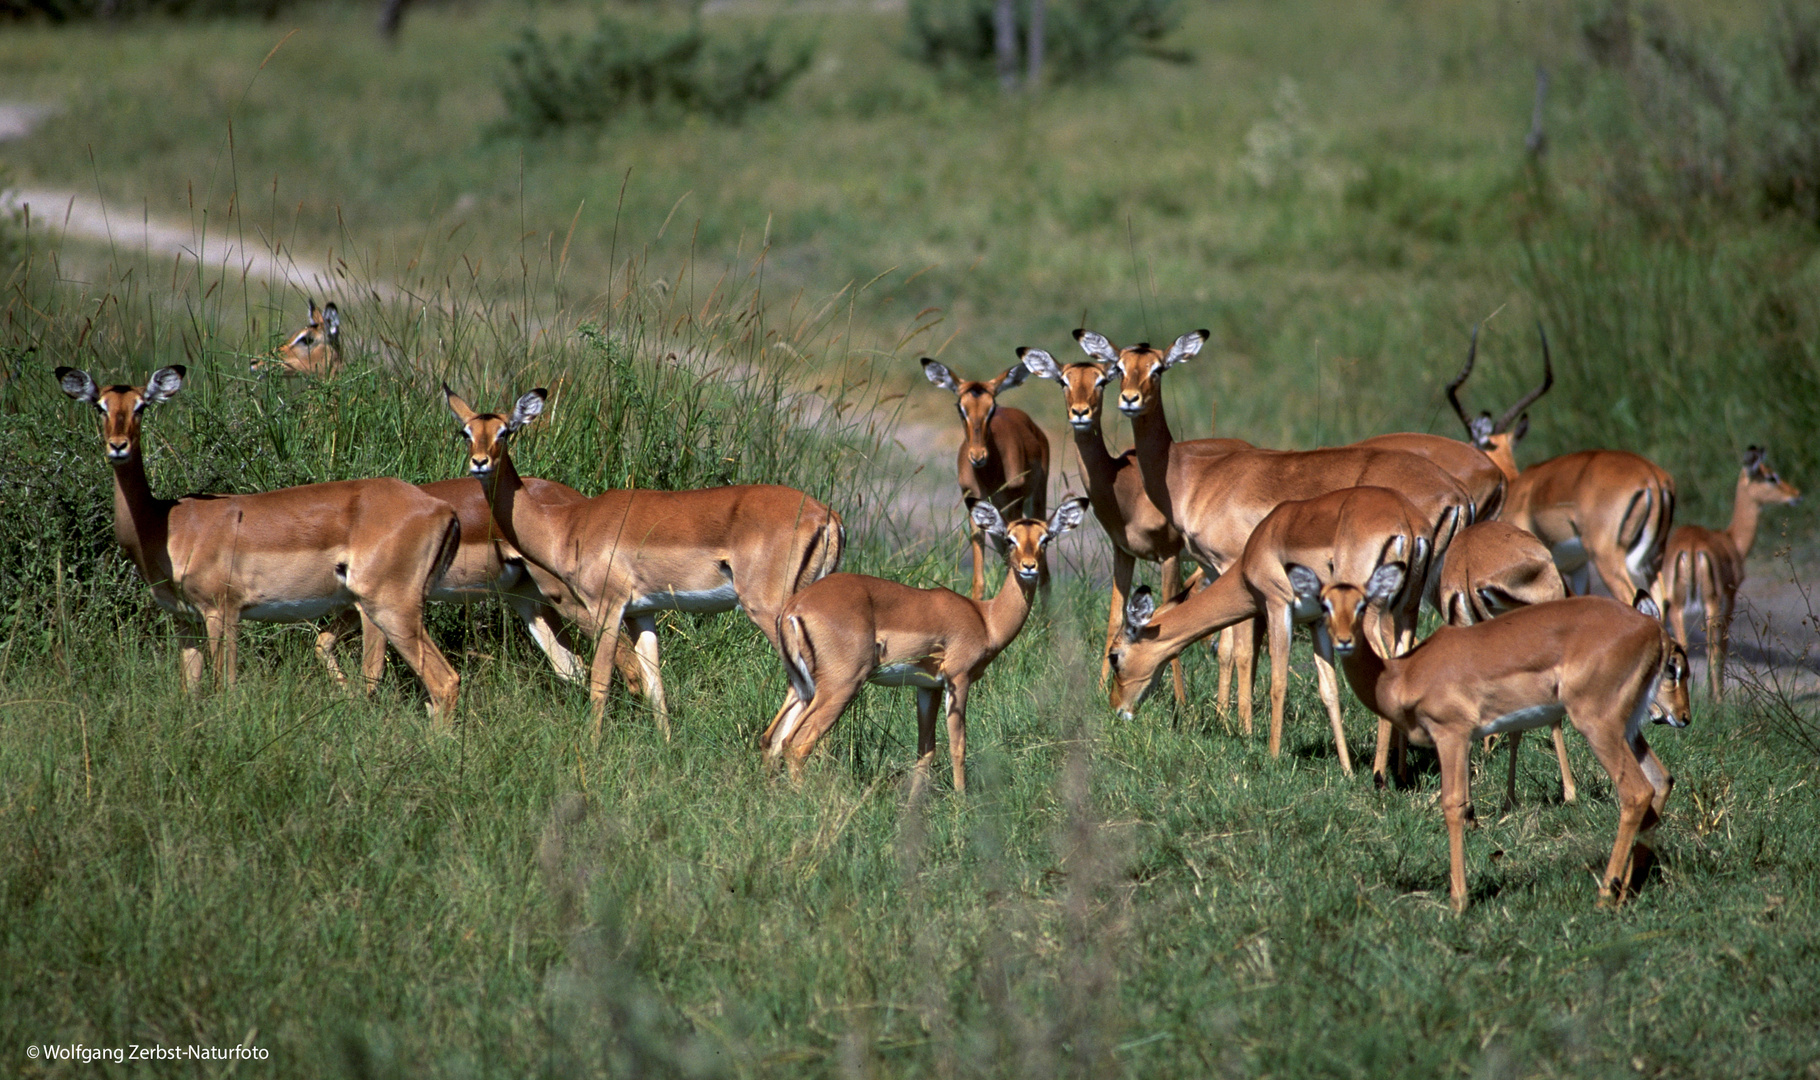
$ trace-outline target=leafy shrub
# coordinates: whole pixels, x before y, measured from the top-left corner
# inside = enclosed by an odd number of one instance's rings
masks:
[[[0,21],[18,21],[40,19],[56,22],[95,20],[124,20],[154,15],[169,17],[252,17],[272,19],[284,11],[301,6],[304,0],[0,0]]]
[[[512,129],[538,135],[569,126],[603,124],[635,108],[673,108],[736,124],[752,108],[776,98],[808,67],[814,56],[814,43],[780,44],[774,31],[737,41],[711,39],[696,22],[680,30],[658,29],[603,15],[592,34],[579,41],[567,33],[552,42],[533,28],[523,29],[519,43],[507,53],[508,71],[499,81]]]
[[[1179,27],[1184,13],[1181,0],[1054,0],[1046,5],[1044,44],[1048,80],[1059,83],[1108,76],[1120,62],[1138,53],[1179,63],[1189,58],[1182,52],[1165,49],[1160,42]],[[963,79],[986,79],[996,74],[994,15],[995,0],[909,0],[907,50],[914,59],[945,74]],[[1020,43],[1028,38],[1028,10],[1019,5],[1017,36]]]

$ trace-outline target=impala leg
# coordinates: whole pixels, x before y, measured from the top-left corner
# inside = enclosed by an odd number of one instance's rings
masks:
[[[1563,803],[1572,804],[1577,801],[1577,791],[1569,762],[1566,740],[1562,723],[1558,721],[1552,725],[1552,739],[1562,779]]]
[[[555,609],[540,601],[523,596],[509,594],[507,598],[509,604],[524,624],[539,648],[544,653],[558,677],[567,682],[580,682],[585,674],[585,668]]]
[[[936,721],[942,694],[941,687],[916,687],[916,702],[918,737],[918,744],[916,768],[924,782],[932,766],[936,743]]]
[[[589,691],[593,737],[597,742],[601,733],[610,681],[620,644],[620,633],[624,618],[625,599],[621,599],[607,608],[598,628],[594,652],[589,669]],[[647,685],[644,689],[648,695],[651,688]]]
[[[1509,750],[1506,793],[1504,807],[1507,811],[1515,807],[1517,803],[1515,789],[1518,766],[1518,752],[1521,742],[1523,731],[1514,731],[1509,733],[1508,740]],[[1487,750],[1490,750],[1490,737],[1487,737]]]
[[[1264,629],[1263,619],[1255,618],[1234,626],[1234,677],[1237,689],[1237,709],[1242,719],[1243,734],[1249,738],[1253,732],[1253,690],[1256,660]]]
[[[982,600],[984,591],[984,531],[978,528],[970,526],[970,536],[972,560],[972,576],[970,596],[974,601]]]
[[[1171,556],[1161,564],[1161,584],[1163,595],[1173,598],[1181,592],[1180,556]],[[1184,676],[1180,656],[1171,659],[1171,667],[1174,697],[1178,709],[1186,707]]]
[[[1407,765],[1407,736],[1388,720],[1380,718],[1377,727],[1377,737],[1373,767],[1374,786],[1384,788],[1394,780],[1397,787],[1408,787]]]
[[[391,603],[384,602],[390,597],[363,597],[359,602],[361,614],[379,628],[384,636],[374,635],[376,646],[364,648],[363,669],[370,666],[372,678],[376,679],[384,657],[384,643],[388,641],[424,683],[430,697],[429,714],[443,726],[451,725],[459,684],[459,676],[424,630],[422,619],[423,609],[421,594],[410,595],[408,590],[400,589],[404,594]]]
[[[800,713],[805,704],[798,696],[793,686],[787,689],[784,701],[757,740],[758,746],[768,762],[775,763],[782,749],[781,741],[776,737],[788,718],[793,723],[796,713]]]
[[[1243,623],[1220,630],[1213,640],[1217,653],[1218,676],[1216,702],[1216,710],[1221,717],[1230,719],[1237,649],[1236,642]]]
[[[384,631],[356,606],[355,612],[362,630],[362,694],[368,696],[383,676],[387,640]]]
[[[239,615],[238,609],[224,608],[207,614],[205,618],[207,628],[210,657],[218,686],[229,687],[235,685],[237,674],[237,638]]]
[[[793,726],[788,725],[779,731],[777,740],[793,780],[800,780],[804,761],[826,733],[840,717],[859,691],[870,672],[868,668],[849,666],[834,671],[824,664],[816,669],[815,694],[800,713]]]
[[[1470,806],[1470,774],[1469,765],[1470,737],[1446,732],[1436,732],[1434,740],[1440,761],[1442,790],[1441,799],[1449,840],[1450,876],[1450,899],[1456,913],[1464,912],[1468,899],[1464,859],[1464,830]]]
[[[1709,680],[1713,701],[1718,703],[1723,701],[1723,676],[1729,645],[1729,626],[1736,595],[1727,590],[1720,603],[1709,600],[1706,606],[1706,630]]]
[[[654,713],[659,730],[666,743],[672,738],[665,690],[659,674],[659,655],[656,619],[654,613],[635,616],[632,621],[636,641],[635,650],[641,682],[647,689],[647,698]]]
[[[1280,756],[1288,679],[1288,670],[1292,625],[1287,607],[1271,604],[1265,609],[1268,628],[1268,646],[1271,669],[1270,695],[1271,713],[1269,740],[1269,753],[1274,758]]]
[[[345,685],[346,679],[339,665],[336,655],[336,649],[341,639],[354,630],[359,624],[359,616],[356,610],[346,610],[336,615],[329,625],[317,634],[315,648],[316,655],[337,685]]]
[[[1126,601],[1131,589],[1135,565],[1134,556],[1114,546],[1113,582],[1105,647],[1101,654],[1100,687],[1104,689],[1110,670],[1109,654],[1116,638],[1122,632]]]
[[[1632,885],[1633,851],[1639,833],[1654,827],[1657,817],[1654,802],[1667,799],[1667,790],[1659,791],[1647,776],[1643,762],[1649,759],[1657,771],[1661,768],[1639,733],[1633,737],[1626,734],[1627,704],[1646,701],[1649,685],[1640,678],[1629,694],[1615,695],[1616,700],[1584,722],[1570,710],[1569,715],[1588,741],[1597,759],[1613,780],[1620,813],[1612,854],[1600,882],[1599,904],[1621,905]],[[1669,786],[1664,772],[1664,789]]]
[[[204,652],[207,641],[206,632],[196,623],[186,619],[178,619],[179,659],[180,674],[185,691],[191,693],[196,691],[204,676]]]
[[[1344,730],[1338,683],[1333,665],[1316,652],[1315,661],[1320,694],[1327,711],[1334,738],[1338,758],[1344,775],[1350,778],[1353,774],[1353,768]]]
[[[970,682],[964,676],[951,679],[948,684],[947,721],[950,757],[956,793],[965,793],[966,704]]]

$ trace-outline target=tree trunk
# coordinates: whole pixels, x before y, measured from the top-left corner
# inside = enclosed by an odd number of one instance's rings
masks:
[[[997,69],[1002,90],[1006,93],[1015,92],[1018,70],[1015,0],[996,0],[994,14]]]

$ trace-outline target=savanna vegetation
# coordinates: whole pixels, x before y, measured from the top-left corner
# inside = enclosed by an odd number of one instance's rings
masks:
[[[961,511],[914,495],[917,468],[947,476],[952,444],[893,436],[951,416],[913,362],[931,354],[970,374],[1005,367],[1024,343],[1064,354],[1082,322],[1123,343],[1211,326],[1209,349],[1165,385],[1178,432],[1305,447],[1398,428],[1458,433],[1439,389],[1483,323],[1468,407],[1500,409],[1538,377],[1537,320],[1548,328],[1558,374],[1519,457],[1603,444],[1645,452],[1678,477],[1683,520],[1723,522],[1742,446],[1767,443],[1782,473],[1805,487],[1818,472],[1820,26],[1800,7],[1703,4],[1184,3],[1168,31],[1008,96],[961,64],[925,64],[912,14],[863,8],[613,9],[661,43],[688,32],[811,58],[793,80],[729,113],[660,94],[558,126],[513,123],[514,49],[593,34],[602,13],[585,5],[480,4],[415,10],[395,47],[374,37],[371,10],[333,4],[64,25],[31,17],[0,34],[0,96],[59,108],[35,134],[0,146],[13,183],[105,198],[112,242],[62,238],[55,204],[1,224],[0,786],[0,1071],[60,1076],[95,1067],[27,1059],[28,1044],[264,1046],[272,1075],[1027,1076],[1791,1076],[1817,1071],[1815,706],[1775,672],[1654,742],[1678,780],[1647,887],[1615,914],[1591,902],[1616,816],[1606,778],[1573,740],[1581,801],[1561,806],[1546,739],[1525,742],[1517,809],[1502,813],[1503,757],[1478,780],[1467,914],[1452,916],[1435,776],[1390,793],[1339,773],[1313,687],[1297,681],[1281,760],[1213,709],[1211,658],[1192,650],[1188,707],[1155,700],[1130,724],[1109,721],[1095,678],[1107,559],[1090,526],[1062,542],[1056,592],[972,698],[969,793],[907,791],[914,727],[904,691],[862,693],[797,785],[766,775],[751,744],[785,689],[766,642],[738,615],[663,620],[675,739],[664,743],[637,699],[616,691],[604,737],[590,740],[585,692],[557,681],[505,608],[435,609],[430,628],[464,677],[454,734],[434,730],[401,663],[369,699],[335,688],[310,655],[307,627],[248,627],[236,687],[185,696],[171,626],[114,548],[109,481],[91,414],[59,394],[49,368],[72,363],[111,383],[183,362],[190,383],[146,419],[154,489],[246,491],[341,477],[447,478],[463,467],[440,382],[491,408],[548,384],[551,412],[516,448],[523,470],[582,488],[790,482],[835,505],[853,537],[847,568],[954,586]],[[219,262],[226,241],[331,268],[310,291],[341,306],[350,364],[326,381],[254,377],[247,364],[301,320],[304,294]],[[1806,566],[1812,502],[1771,518],[1753,574]],[[202,263],[153,249],[152,223],[188,222]],[[1055,389],[1031,384],[1006,400],[1055,421]],[[1375,723],[1348,697],[1351,748],[1365,753]],[[1548,70],[1540,140],[1529,140],[1539,64]]]

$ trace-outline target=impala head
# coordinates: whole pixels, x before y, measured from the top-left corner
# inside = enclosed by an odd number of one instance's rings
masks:
[[[1649,709],[1652,722],[1683,729],[1692,721],[1689,688],[1690,666],[1685,649],[1664,631],[1660,637],[1665,650]],[[1639,590],[1634,597],[1633,608],[1660,625],[1663,614],[1654,599],[1645,591]]]
[[[1043,349],[1018,348],[1018,354],[1027,369],[1038,377],[1055,381],[1063,387],[1069,424],[1076,432],[1091,432],[1099,422],[1104,387],[1113,377],[1111,365],[1095,361],[1086,361],[1062,365]]]
[[[1158,642],[1159,632],[1152,624],[1159,610],[1149,586],[1141,586],[1128,597],[1122,633],[1114,637],[1108,648],[1107,660],[1112,672],[1110,703],[1113,710],[1124,719],[1132,718],[1136,710],[1160,681],[1160,676],[1170,660]]]
[[[1756,446],[1750,446],[1743,457],[1743,468],[1740,482],[1743,494],[1760,504],[1794,505],[1799,501],[1801,493],[1798,489],[1781,478],[1769,463],[1764,449]]]
[[[1319,575],[1307,567],[1292,564],[1286,567],[1287,576],[1296,595],[1298,606],[1318,604],[1321,610],[1321,624],[1335,656],[1346,657],[1361,649],[1372,649],[1365,616],[1369,608],[1384,609],[1395,601],[1403,587],[1407,570],[1402,562],[1391,562],[1377,567],[1363,588],[1347,583],[1336,583],[1323,588]]]
[[[1526,409],[1550,389],[1553,381],[1552,363],[1546,334],[1538,321],[1538,327],[1544,363],[1544,376],[1542,382],[1512,405],[1502,416],[1494,420],[1489,410],[1474,418],[1469,418],[1458,400],[1457,391],[1471,373],[1476,357],[1477,326],[1473,331],[1465,364],[1460,372],[1446,387],[1446,396],[1467,431],[1469,441],[1489,456],[1513,479],[1517,473],[1513,446],[1527,434],[1529,421]]]
[[[1084,519],[1088,503],[1085,497],[1076,496],[1065,499],[1055,510],[1047,522],[1039,519],[1023,518],[1008,523],[991,503],[983,500],[974,504],[970,512],[973,523],[990,537],[1005,553],[1007,561],[1022,586],[1032,589],[1041,578],[1046,547],[1056,539],[1079,526]]]
[[[1075,333],[1076,339],[1088,355],[1109,366],[1110,373],[1120,378],[1118,408],[1125,416],[1134,418],[1150,410],[1161,397],[1161,375],[1170,368],[1191,358],[1199,352],[1210,335],[1209,330],[1199,330],[1180,336],[1165,353],[1154,350],[1146,343],[1122,350],[1115,349],[1105,337],[1080,328]]]
[[[507,439],[542,413],[549,392],[543,388],[532,389],[520,398],[509,416],[492,413],[477,413],[445,384],[443,388],[448,405],[463,425],[459,434],[467,443],[470,475],[483,479],[491,477],[507,452]]]
[[[1016,387],[1027,378],[1029,371],[1021,361],[994,379],[983,382],[960,380],[946,366],[931,358],[924,358],[921,362],[925,375],[931,383],[956,393],[957,407],[965,427],[965,445],[969,462],[976,466],[984,465],[990,457],[991,449],[988,439],[989,423],[997,408],[996,396],[1003,391]]]
[[[338,310],[333,302],[319,309],[312,298],[309,302],[309,318],[307,324],[269,357],[255,358],[250,365],[255,372],[271,365],[294,372],[322,375],[331,374],[340,365],[340,322]]]
[[[93,406],[102,414],[105,455],[110,463],[122,464],[136,457],[140,449],[141,414],[147,406],[167,401],[181,390],[186,371],[184,365],[172,365],[153,372],[144,388],[121,384],[100,388],[86,371],[69,367],[59,367],[54,371],[64,393],[73,399]]]

